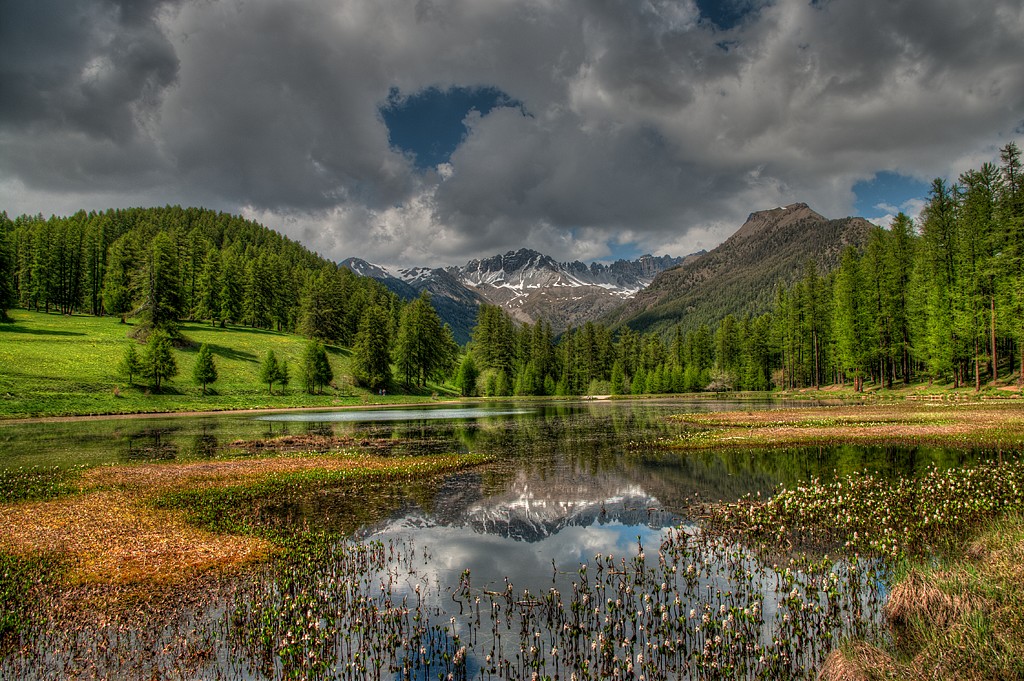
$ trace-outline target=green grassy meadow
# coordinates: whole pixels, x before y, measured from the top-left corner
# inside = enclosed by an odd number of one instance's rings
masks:
[[[128,336],[135,326],[121,323],[119,317],[68,316],[12,309],[13,323],[0,323],[0,418],[73,415],[342,406],[369,403],[392,403],[422,400],[425,396],[393,395],[382,397],[351,385],[350,350],[342,347],[327,346],[335,379],[322,395],[308,395],[303,388],[299,370],[306,339],[294,334],[242,327],[220,328],[201,323],[181,323],[180,330],[189,345],[174,350],[179,373],[154,393],[145,377],[136,377],[132,386],[117,368],[128,345],[135,343],[141,356],[144,346]],[[269,349],[289,364],[291,382],[284,391],[276,384],[272,396],[258,378],[260,363]],[[192,382],[192,369],[202,343],[210,345],[219,377],[204,396],[200,387]]]

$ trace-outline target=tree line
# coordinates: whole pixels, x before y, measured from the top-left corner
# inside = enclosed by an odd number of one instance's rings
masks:
[[[180,319],[300,332],[334,342],[351,345],[366,305],[381,304],[397,317],[400,302],[377,282],[352,274],[275,231],[240,217],[203,209],[172,207],[137,208],[77,213],[68,217],[19,216],[13,220],[0,214],[0,233],[4,253],[0,262],[6,309],[19,306],[37,311],[142,317],[149,326],[165,327]]]
[[[107,315],[137,319],[140,341],[157,332],[179,342],[178,322],[199,321],[221,326],[236,325],[299,333],[314,341],[355,348],[354,373],[357,382],[376,390],[392,384],[391,363],[396,363],[401,383],[414,387],[451,373],[459,352],[449,329],[440,321],[427,296],[407,304],[377,281],[357,275],[319,256],[299,244],[253,221],[207,209],[170,207],[81,212],[68,217],[19,216],[13,219],[0,212],[0,317],[16,307],[49,313]],[[168,362],[153,362],[147,374],[157,388],[167,375],[151,367]],[[323,367],[305,384],[323,390]]]
[[[905,213],[897,215],[888,229],[874,228],[864,249],[847,248],[837,269],[825,273],[811,260],[794,285],[777,289],[771,309],[761,315],[726,316],[713,326],[703,325],[685,332],[680,324],[666,333],[639,333],[626,327],[614,331],[590,322],[555,339],[545,322],[517,327],[498,308],[483,306],[455,381],[464,394],[521,395],[627,394],[735,390],[794,389],[844,383],[859,391],[868,383],[887,386],[924,380],[976,387],[1017,370],[1018,382],[1024,374],[1024,180],[1019,147],[1010,142],[1000,151],[1000,164],[989,163],[961,174],[954,185],[937,178],[931,185],[927,204],[915,224]]]
[[[864,249],[848,248],[836,269],[824,273],[810,260],[794,285],[777,289],[771,309],[761,315],[726,316],[715,325],[653,334],[589,323],[556,336],[547,322],[517,325],[499,307],[482,305],[464,353],[425,295],[406,304],[379,283],[336,266],[273,231],[240,218],[198,209],[128,209],[55,218],[0,216],[0,310],[20,305],[32,309],[138,316],[150,327],[172,332],[179,319],[296,331],[316,342],[335,343],[353,348],[352,373],[358,384],[380,391],[396,383],[412,388],[453,378],[463,395],[535,395],[628,394],[814,387],[831,384],[886,385],[924,380],[980,385],[1024,368],[1024,180],[1019,148],[1011,142],[1000,151],[1000,160],[963,173],[954,184],[936,178],[917,223],[901,212],[887,229],[874,228]],[[322,381],[303,378],[310,391]],[[273,370],[263,376],[273,390]]]

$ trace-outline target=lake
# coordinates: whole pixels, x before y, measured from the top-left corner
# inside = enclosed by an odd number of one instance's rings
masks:
[[[186,417],[140,417],[0,424],[0,468],[96,465],[246,456],[237,443],[264,437],[303,436],[392,443],[394,453],[469,452],[489,455],[493,463],[448,475],[360,489],[335,488],[262,509],[267,523],[301,532],[344,531],[353,540],[319,546],[288,565],[275,564],[211,585],[204,601],[159,614],[151,630],[126,634],[94,617],[73,634],[54,630],[25,640],[22,655],[9,655],[1,669],[6,675],[51,678],[69,675],[256,678],[573,678],[783,678],[808,675],[828,650],[824,640],[864,631],[877,624],[885,587],[885,565],[834,559],[820,570],[766,563],[702,534],[696,504],[772,493],[777,487],[866,470],[889,476],[910,476],[930,465],[959,467],[978,455],[946,449],[857,447],[679,453],[661,446],[681,428],[665,418],[676,413],[794,406],[783,402],[702,400],[610,401],[516,402],[407,408]],[[811,645],[801,616],[815,628]]]

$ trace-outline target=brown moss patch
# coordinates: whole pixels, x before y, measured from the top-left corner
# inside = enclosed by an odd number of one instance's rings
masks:
[[[387,470],[395,465],[395,458],[352,454],[348,455],[318,455],[190,462],[184,463],[157,463],[113,466],[90,469],[82,475],[83,487],[89,489],[112,487],[146,491],[171,491],[176,489],[237,484],[257,481],[277,474],[319,470],[329,471],[358,470]]]
[[[797,408],[777,410],[744,411],[675,415],[672,420],[701,431],[693,436],[685,436],[670,445],[675,448],[696,449],[738,445],[784,446],[857,442],[864,444],[936,443],[948,446],[960,442],[974,446],[1003,447],[1024,444],[1024,411],[1004,405],[971,405],[891,403],[887,404]]]
[[[85,471],[80,479],[81,493],[49,501],[0,505],[0,547],[19,555],[47,554],[67,559],[69,584],[105,584],[109,585],[182,583],[204,572],[232,570],[266,559],[275,550],[268,541],[252,537],[214,533],[189,525],[181,511],[153,508],[152,500],[170,491],[254,484],[277,475],[313,471],[393,472],[407,463],[402,458],[355,454],[323,454],[177,463],[153,463],[100,467]],[[416,464],[431,465],[456,464],[455,457],[416,457]]]
[[[121,584],[182,582],[204,571],[233,569],[267,558],[273,550],[269,543],[256,538],[214,534],[190,526],[176,513],[153,509],[142,504],[137,496],[121,491],[103,491],[44,502],[0,506],[0,541],[7,549],[20,554],[43,553],[65,558],[68,562],[68,579],[73,583],[94,583]]]
[[[898,627],[905,627],[915,622],[925,622],[937,628],[945,628],[961,620],[973,609],[979,606],[967,593],[949,595],[935,584],[945,581],[949,576],[932,575],[929,579],[915,569],[901,582],[894,587],[884,608],[884,613],[889,622]]]

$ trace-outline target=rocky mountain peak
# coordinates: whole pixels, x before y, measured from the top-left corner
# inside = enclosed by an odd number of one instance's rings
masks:
[[[664,330],[679,323],[688,330],[703,324],[712,325],[727,315],[759,314],[770,307],[779,285],[789,285],[804,272],[808,260],[815,260],[820,272],[828,272],[836,266],[845,246],[865,244],[872,225],[862,218],[827,219],[802,202],[752,213],[737,232],[700,258],[662,272],[642,291],[604,321],[613,325],[626,324],[639,331]]]
[[[470,260],[466,265],[441,268],[411,267],[392,272],[357,258],[349,258],[341,264],[358,273],[376,278],[404,298],[410,297],[410,292],[429,291],[441,316],[455,329],[457,339],[464,342],[473,323],[477,306],[483,301],[501,307],[518,320],[531,323],[543,318],[557,331],[592,320],[628,299],[650,283],[659,272],[684,261],[679,257],[646,255],[634,260],[619,260],[611,264],[574,262],[562,263],[533,249],[523,248],[487,258]],[[442,308],[459,318],[448,318]]]
[[[825,222],[827,219],[809,207],[806,203],[799,202],[782,207],[754,212],[749,215],[745,223],[731,238],[736,239],[748,238],[758,234],[787,228],[803,220]]]

